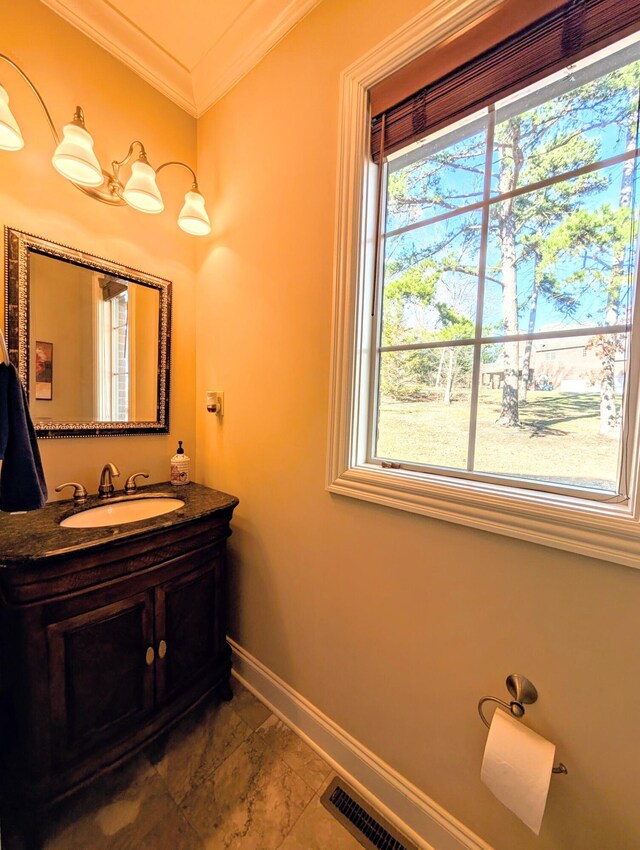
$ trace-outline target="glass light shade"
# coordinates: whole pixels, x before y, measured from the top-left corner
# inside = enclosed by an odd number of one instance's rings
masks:
[[[24,145],[24,141],[17,123],[9,107],[9,99],[8,94],[4,88],[0,85],[0,149],[10,151],[16,151],[21,149]]]
[[[83,186],[96,187],[102,185],[104,178],[100,165],[93,150],[94,143],[92,137],[84,127],[74,123],[69,123],[63,129],[63,138],[57,147],[52,158],[52,163],[55,169],[63,176],[73,182]]]
[[[161,213],[165,207],[156,182],[156,175],[154,169],[146,162],[141,159],[133,163],[131,175],[125,186],[123,193],[124,200],[132,207],[142,212],[149,213]]]
[[[191,235],[201,236],[208,235],[211,231],[211,227],[209,218],[205,208],[205,201],[203,196],[198,192],[194,191],[186,192],[185,199],[185,203],[180,213],[178,220],[178,224],[183,230]]]

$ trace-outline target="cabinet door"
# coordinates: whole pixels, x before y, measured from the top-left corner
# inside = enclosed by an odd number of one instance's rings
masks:
[[[181,695],[193,688],[204,691],[221,673],[222,667],[227,660],[225,634],[225,625],[222,614],[222,599],[223,564],[222,555],[212,555],[203,566],[168,581],[156,589],[156,691],[158,700],[167,700],[174,696]]]
[[[153,636],[153,591],[149,590],[91,611],[55,623],[47,627],[50,663],[51,713],[54,757],[57,762],[67,762],[80,754],[120,738],[139,722],[140,718],[153,709],[154,695]]]

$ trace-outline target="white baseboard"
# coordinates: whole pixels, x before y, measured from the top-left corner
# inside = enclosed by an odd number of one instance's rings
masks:
[[[364,797],[370,801],[393,824],[423,850],[493,850],[493,848],[329,718],[233,640],[228,638],[233,654],[233,675],[314,749]]]

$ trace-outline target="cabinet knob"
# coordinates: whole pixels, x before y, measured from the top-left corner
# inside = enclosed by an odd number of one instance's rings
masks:
[[[149,666],[153,664],[155,656],[155,653],[153,647],[149,646],[146,651],[146,657],[145,655],[146,664]]]
[[[163,639],[159,641],[158,650],[158,654],[160,659],[164,659],[166,655],[167,651],[167,642]]]

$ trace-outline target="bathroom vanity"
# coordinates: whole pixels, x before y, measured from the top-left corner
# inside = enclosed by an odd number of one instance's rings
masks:
[[[223,699],[229,699],[230,651],[226,641],[225,592],[225,544],[237,498],[193,483],[179,488],[166,484],[139,488],[139,497],[182,498],[185,506],[156,517],[98,528],[62,528],[61,520],[104,503],[94,496],[82,507],[59,501],[27,515],[0,515],[0,594],[1,668],[0,691],[2,806],[39,809],[62,797],[100,773],[124,761],[214,692]]]

